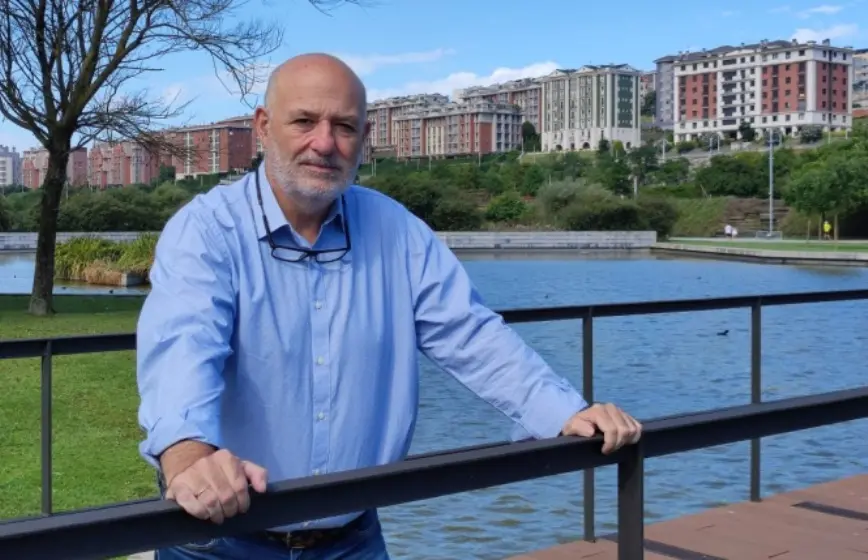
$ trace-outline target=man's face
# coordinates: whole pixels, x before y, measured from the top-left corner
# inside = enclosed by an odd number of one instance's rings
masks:
[[[318,207],[331,203],[352,183],[360,163],[360,156],[368,126],[365,113],[364,94],[345,73],[327,65],[323,67],[312,64],[296,70],[275,84],[275,89],[266,110],[257,110],[258,127],[267,153],[266,161],[277,187],[291,197]]]

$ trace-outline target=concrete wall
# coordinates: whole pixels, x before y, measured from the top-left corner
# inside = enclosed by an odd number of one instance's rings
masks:
[[[656,232],[573,232],[559,231],[557,232],[442,232],[438,234],[451,249],[458,250],[508,250],[597,249],[648,249],[657,242]],[[0,233],[0,251],[32,251],[36,249],[37,233]],[[57,234],[58,243],[72,238],[90,235],[115,241],[132,241],[138,237],[139,232],[116,232],[94,233],[65,232]]]
[[[560,249],[647,249],[656,243],[657,237],[656,232],[627,232],[557,231],[555,232],[443,232],[437,233],[451,249],[458,251],[463,250],[520,250],[537,249],[541,250]]]
[[[37,234],[29,232],[14,232],[12,233],[0,233],[0,251],[35,251],[37,240]],[[107,232],[101,233],[65,232],[57,233],[57,241],[62,242],[76,237],[89,236],[98,237],[109,240],[122,242],[135,240],[140,234],[137,232]]]
[[[685,257],[703,258],[772,264],[803,266],[855,266],[864,267],[868,266],[868,253],[862,252],[828,251],[811,251],[754,249],[738,247],[699,246],[686,244],[666,243],[658,243],[652,249],[653,253],[684,258]]]

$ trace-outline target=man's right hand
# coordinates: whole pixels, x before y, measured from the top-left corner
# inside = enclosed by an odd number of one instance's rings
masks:
[[[238,458],[225,449],[221,449],[200,458],[169,480],[165,498],[175,501],[188,513],[200,519],[208,519],[220,525],[225,519],[247,511],[250,504],[249,485],[259,493],[265,492],[267,481],[267,471],[262,467]]]

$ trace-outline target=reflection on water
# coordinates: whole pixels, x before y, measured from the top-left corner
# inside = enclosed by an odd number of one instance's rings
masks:
[[[745,310],[720,311],[602,319],[595,321],[595,398],[619,403],[641,419],[746,403],[750,396],[749,312]],[[864,288],[868,277],[866,269],[776,266],[718,261],[644,258],[566,259],[538,255],[536,259],[465,259],[468,272],[492,308],[510,308]],[[502,558],[580,538],[582,523],[581,474],[574,473],[383,509],[381,516],[394,559]],[[858,386],[868,380],[868,362],[864,357],[868,326],[868,302],[839,303],[773,307],[763,311],[763,393],[766,400]],[[748,497],[749,444],[745,442],[647,461],[646,519],[652,522],[728,502],[744,500]],[[774,493],[867,471],[864,434],[868,433],[868,422],[862,421],[763,439],[763,492]],[[469,393],[464,387],[423,359],[419,418],[411,452],[420,453],[507,439],[510,425],[501,414]],[[559,372],[581,387],[581,322],[567,321],[516,325],[516,330]],[[616,469],[604,467],[597,473],[597,534],[616,529]],[[27,256],[0,255],[1,292],[27,270]],[[24,279],[17,291],[28,291],[30,279]],[[729,337],[715,335],[729,328]]]
[[[0,252],[0,294],[30,294],[32,287],[34,268],[34,252]],[[90,294],[111,293],[120,295],[145,293],[148,288],[140,287],[133,287],[129,288],[98,286],[74,282],[57,282],[53,291],[57,294]]]

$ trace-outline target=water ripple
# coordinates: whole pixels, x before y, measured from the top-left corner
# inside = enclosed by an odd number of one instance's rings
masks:
[[[640,419],[745,403],[750,395],[749,310],[718,311],[600,319],[595,322],[595,399],[620,403]],[[860,269],[835,270],[691,260],[645,259],[552,261],[468,261],[467,269],[492,308],[506,308],[864,288],[868,273]],[[582,474],[572,473],[383,509],[381,513],[392,556],[397,559],[500,558],[581,538],[582,522]],[[844,302],[771,308],[763,310],[763,396],[773,399],[858,386],[868,379],[863,343],[868,327],[868,304]],[[657,521],[748,498],[749,443],[742,442],[651,460],[646,463],[646,521]],[[868,422],[862,421],[763,439],[763,493],[777,493],[866,471],[863,434],[868,430]],[[507,439],[510,427],[508,420],[423,359],[421,406],[412,452],[419,453]],[[577,321],[516,325],[516,330],[561,374],[581,387],[581,323]],[[616,468],[607,466],[597,471],[596,532],[616,530]],[[715,335],[728,328],[729,336]]]

